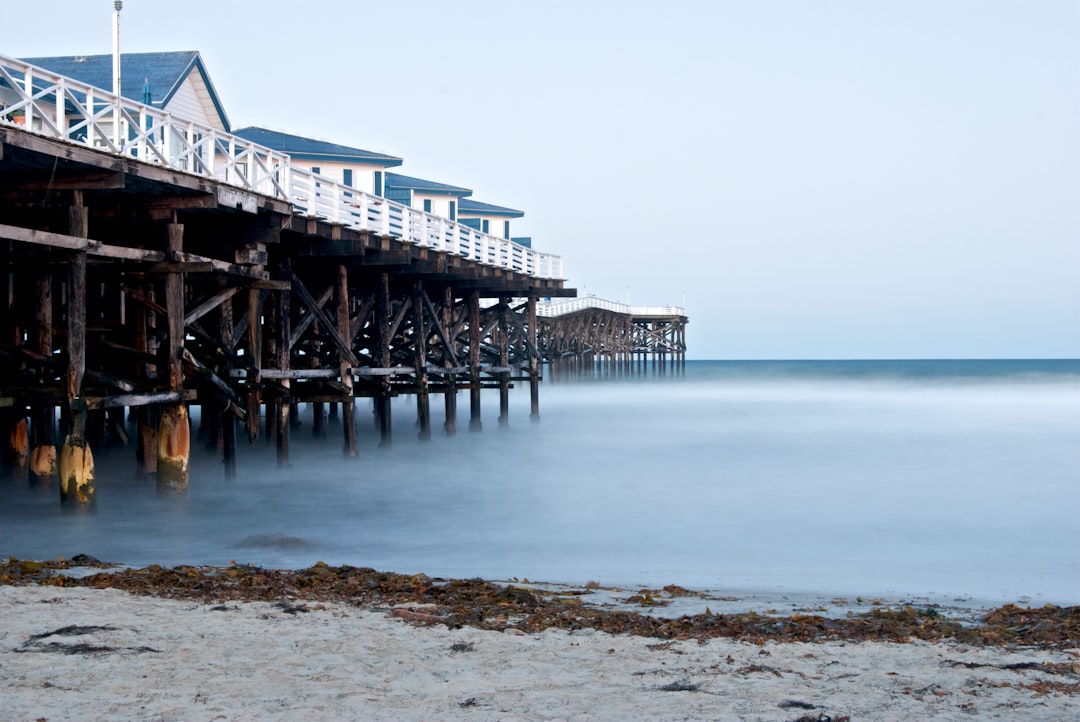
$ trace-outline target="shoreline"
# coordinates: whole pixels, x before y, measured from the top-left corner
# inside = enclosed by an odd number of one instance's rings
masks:
[[[623,589],[592,582],[580,585],[522,580],[444,579],[320,563],[298,570],[266,569],[251,565],[163,567],[157,564],[139,568],[101,562],[81,554],[69,560],[43,561],[9,559],[0,563],[0,585],[30,585],[116,589],[139,595],[211,602],[342,602],[366,608],[412,605],[426,609],[415,621],[453,627],[470,626],[501,631],[511,628],[530,633],[556,628],[584,629],[658,637],[702,640],[721,637],[758,641],[888,640],[895,641],[950,639],[973,645],[1021,645],[1037,648],[1080,647],[1080,606],[1059,607],[1051,604],[1033,608],[1008,604],[992,608],[938,604],[927,599],[829,598],[819,595],[726,594],[689,589],[673,584],[658,588]]]

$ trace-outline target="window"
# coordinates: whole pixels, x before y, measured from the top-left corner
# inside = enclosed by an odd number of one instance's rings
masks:
[[[456,220],[456,201],[449,201],[449,216],[450,220]]]
[[[510,238],[510,220],[504,220],[504,225],[503,238],[509,240]]]
[[[490,231],[490,227],[489,220],[485,219],[481,221],[481,231],[487,235]]]
[[[311,168],[311,172],[316,174],[320,174],[322,172],[321,171],[320,167],[312,166]]]
[[[423,204],[423,210],[428,213],[432,213],[432,203],[431,199],[424,199]]]
[[[383,184],[383,171],[374,171],[374,195],[382,197],[384,193]]]
[[[348,168],[343,170],[343,184],[352,188],[353,184],[353,170]]]

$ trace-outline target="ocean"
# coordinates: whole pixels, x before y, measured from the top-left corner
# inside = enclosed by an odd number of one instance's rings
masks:
[[[658,587],[668,584],[741,593],[953,598],[979,603],[1080,604],[1080,360],[1036,361],[689,361],[682,371],[570,380],[548,376],[541,386],[540,419],[530,421],[528,384],[513,389],[508,426],[497,425],[498,393],[483,392],[483,431],[468,432],[468,392],[459,395],[458,435],[442,435],[442,397],[432,395],[433,439],[418,441],[412,397],[395,399],[393,446],[379,449],[367,400],[359,402],[360,455],[351,459],[341,455],[340,426],[331,425],[327,439],[313,439],[309,408],[292,434],[290,468],[278,468],[273,447],[263,440],[239,444],[237,479],[226,481],[219,458],[196,448],[187,494],[159,494],[153,480],[136,479],[131,449],[97,455],[97,500],[91,513],[63,512],[57,498],[10,479],[0,480],[0,555],[44,559],[80,554],[133,565],[246,563],[292,569],[320,561],[435,576]]]

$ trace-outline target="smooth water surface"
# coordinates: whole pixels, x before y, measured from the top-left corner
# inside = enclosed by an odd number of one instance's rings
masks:
[[[675,583],[697,588],[872,595],[958,596],[986,602],[1080,603],[1080,361],[901,361],[895,362],[688,362],[683,374],[569,382],[543,382],[540,421],[529,421],[527,385],[512,391],[509,427],[497,425],[498,393],[485,391],[482,433],[468,433],[468,393],[459,394],[458,435],[441,436],[441,397],[433,396],[434,439],[417,442],[412,398],[395,400],[393,448],[377,449],[367,402],[357,403],[363,441],[359,458],[343,458],[337,425],[326,440],[312,440],[310,417],[293,434],[291,469],[278,469],[273,448],[261,440],[240,450],[238,479],[226,482],[219,461],[208,454],[194,457],[190,491],[184,496],[159,495],[153,481],[135,480],[131,451],[98,455],[98,497],[93,514],[61,513],[58,499],[9,480],[0,482],[0,555],[48,559],[80,553],[129,564],[225,564],[231,560],[275,567],[303,567],[319,561],[438,576],[504,578],[653,586]]]

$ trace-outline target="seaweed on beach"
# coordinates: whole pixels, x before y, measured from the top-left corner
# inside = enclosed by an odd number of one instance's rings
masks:
[[[949,618],[936,609],[883,608],[841,619],[798,613],[783,617],[755,613],[723,614],[709,613],[666,618],[628,611],[589,607],[576,598],[569,600],[559,593],[483,581],[434,579],[422,574],[406,575],[349,566],[334,567],[321,563],[301,570],[275,570],[236,564],[227,567],[151,566],[140,569],[112,569],[80,578],[62,574],[71,561],[29,562],[11,559],[0,563],[0,585],[37,584],[70,587],[113,588],[140,595],[195,600],[214,606],[235,601],[260,601],[279,604],[284,611],[301,611],[305,602],[336,602],[383,609],[413,605],[425,612],[398,615],[416,624],[534,632],[555,628],[631,634],[667,640],[733,638],[752,643],[837,640],[866,641],[952,640],[970,645],[1063,648],[1080,646],[1080,606],[1028,608],[1007,605],[987,612],[976,625]]]

